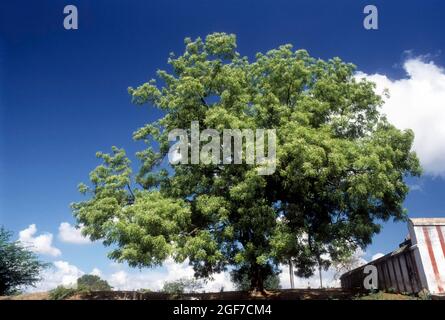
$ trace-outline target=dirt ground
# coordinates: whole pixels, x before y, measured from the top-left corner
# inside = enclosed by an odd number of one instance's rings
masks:
[[[285,289],[269,291],[265,294],[254,294],[247,292],[239,291],[235,291],[211,293],[191,293],[178,296],[157,292],[148,292],[144,293],[133,291],[106,291],[77,294],[69,298],[69,300],[165,300],[174,299],[197,300],[261,300],[265,299],[270,300],[349,300],[353,299],[376,300],[408,300],[415,299],[415,297],[398,294],[385,293],[381,292],[369,295],[364,295],[352,290],[334,289]],[[41,292],[8,297],[0,297],[0,300],[48,300],[50,295],[46,292]]]
[[[48,300],[49,293],[47,292],[40,292],[36,293],[24,294],[12,296],[0,296],[0,300]]]

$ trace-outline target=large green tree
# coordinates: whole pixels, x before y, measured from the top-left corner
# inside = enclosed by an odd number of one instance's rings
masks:
[[[77,287],[79,290],[100,291],[107,291],[112,290],[112,288],[108,283],[107,281],[102,279],[98,276],[96,275],[86,274],[77,279]]]
[[[31,286],[40,280],[40,272],[48,265],[39,261],[36,255],[30,251],[17,241],[11,241],[11,232],[5,230],[3,226],[0,226],[0,295],[7,295],[17,293],[19,289],[27,286]]]
[[[263,290],[264,279],[277,273],[279,264],[292,261],[299,275],[310,276],[317,267],[326,267],[330,261],[342,258],[360,246],[365,247],[380,229],[380,222],[391,218],[403,219],[407,216],[402,205],[408,190],[404,177],[421,174],[418,159],[412,151],[413,131],[400,131],[389,123],[379,109],[383,99],[374,92],[374,83],[354,77],[355,66],[336,58],[326,61],[313,58],[304,50],[294,51],[291,45],[283,45],[264,54],[258,53],[252,61],[236,52],[236,36],[215,32],[203,39],[185,39],[185,51],[181,56],[170,55],[168,71],[158,71],[158,79],[128,90],[135,104],[159,108],[164,116],[135,131],[133,138],[146,142],[146,148],[136,154],[141,166],[134,175],[124,150],[113,147],[111,154],[97,153],[103,163],[90,173],[90,185],[81,184],[79,188],[89,199],[72,205],[77,222],[84,225],[83,232],[94,240],[102,239],[105,245],[114,245],[109,257],[140,267],[160,265],[168,256],[180,262],[188,258],[198,277],[208,277],[229,267],[250,279],[252,289]],[[200,128],[229,129],[276,129],[276,170],[270,175],[258,175],[258,164],[224,165],[220,163],[169,165],[166,160],[169,149],[168,133],[175,128],[186,129],[189,136],[192,121],[197,121]]]

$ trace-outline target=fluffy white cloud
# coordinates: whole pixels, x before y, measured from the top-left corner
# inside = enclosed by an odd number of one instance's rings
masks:
[[[157,269],[142,271],[138,273],[130,272],[124,270],[120,270],[115,272],[106,278],[112,287],[117,290],[136,290],[142,288],[147,288],[153,290],[158,290],[162,289],[163,285],[166,281],[171,281],[183,278],[192,278],[194,274],[193,268],[185,261],[182,263],[176,263],[171,259],[167,259],[163,265],[163,269]],[[213,279],[204,283],[202,290],[209,292],[220,291],[221,287],[226,291],[234,290],[234,286],[230,280],[230,274],[227,272],[217,274],[213,275]]]
[[[340,287],[340,276],[347,271],[352,270],[367,263],[367,260],[365,259],[366,253],[359,247],[348,262],[336,266],[332,266],[326,270],[322,270],[322,277],[323,287]],[[295,288],[320,288],[320,278],[318,270],[314,270],[316,271],[312,277],[306,278],[294,277],[294,284]],[[290,282],[289,265],[280,265],[281,272],[280,276],[280,283],[281,287],[286,289],[290,287]]]
[[[294,277],[294,288],[320,288],[320,280],[319,275],[317,270],[312,277],[306,278]],[[336,277],[336,269],[330,268],[326,271],[322,270],[322,275],[323,287],[340,287],[340,281]],[[288,265],[280,265],[281,272],[279,276],[281,288],[286,289],[290,289],[290,276],[289,272]]]
[[[164,282],[176,280],[182,278],[190,278],[194,276],[193,268],[186,261],[182,263],[175,263],[172,259],[168,259],[163,266],[165,270],[157,269],[142,271],[138,273],[130,272],[126,270],[119,270],[105,278],[115,290],[136,290],[142,288],[147,288],[155,291],[162,289]],[[367,263],[364,257],[367,254],[359,248],[355,253],[350,265],[346,266],[347,270],[343,268],[339,270],[332,267],[326,271],[322,271],[323,287],[340,287],[339,275],[347,271]],[[213,275],[213,279],[204,284],[202,290],[209,292],[219,292],[222,287],[227,291],[235,290],[235,287],[231,281],[229,272],[223,272],[218,274]],[[294,277],[295,288],[318,288],[320,285],[318,270],[311,278],[304,278]],[[280,280],[280,284],[282,288],[290,288],[289,270],[287,265],[280,265],[281,272],[279,276]]]
[[[59,232],[58,236],[60,240],[67,243],[78,244],[87,244],[91,243],[90,239],[86,237],[84,237],[81,233],[81,229],[76,228],[72,226],[67,222],[62,222],[59,227]]]
[[[220,292],[221,288],[225,291],[231,291],[235,290],[235,287],[231,280],[230,273],[226,271],[227,272],[223,272],[216,274],[214,274],[211,281],[209,281],[204,285],[203,289],[207,292]]]
[[[194,273],[192,266],[190,266],[188,260],[187,260],[180,264],[179,263],[175,263],[172,259],[168,259],[164,264],[166,271],[165,276],[157,282],[157,285],[160,289],[165,281],[170,281],[186,277],[193,277]],[[207,292],[219,292],[222,287],[227,291],[234,290],[233,284],[230,280],[230,276],[229,272],[221,272],[223,273],[214,274],[211,280],[207,281],[204,285],[202,289]]]
[[[426,62],[423,57],[409,59],[404,62],[403,67],[407,74],[406,78],[394,80],[382,74],[374,74],[370,75],[358,72],[357,77],[365,77],[377,84],[377,93],[381,94],[384,89],[388,89],[390,97],[385,100],[383,111],[391,122],[401,129],[411,128],[415,134],[414,149],[417,153],[427,174],[445,177],[445,70],[431,61]]]
[[[192,268],[186,260],[184,263],[175,263],[171,258],[164,262],[163,268],[148,269],[138,272],[132,269],[123,269],[123,265],[115,265],[114,268],[122,268],[110,274],[104,274],[99,268],[93,268],[90,274],[96,275],[106,280],[116,290],[135,290],[145,288],[157,291],[162,289],[164,282],[176,280],[182,278],[189,278],[193,277],[194,273]],[[80,268],[65,261],[55,261],[52,267],[43,271],[41,275],[42,280],[34,287],[28,287],[25,291],[32,292],[48,291],[60,285],[67,287],[71,287],[76,285],[77,279],[85,273]],[[223,286],[225,291],[235,290],[230,280],[230,274],[226,272],[214,275],[212,280],[205,283],[202,289],[208,292],[218,292]]]
[[[65,261],[54,261],[53,266],[43,271],[41,275],[42,279],[35,287],[28,288],[28,291],[33,292],[39,292],[51,290],[60,285],[67,287],[71,287],[76,285],[78,278],[85,273],[77,267],[72,265]]]
[[[61,255],[61,251],[57,248],[52,245],[53,237],[52,233],[47,233],[35,236],[37,229],[35,224],[31,224],[25,229],[19,232],[19,241],[23,243],[26,246],[32,251],[36,253],[45,254],[53,256],[57,256]]]
[[[133,287],[134,283],[136,279],[131,279],[131,284],[129,281],[127,272],[126,272],[122,270],[117,272],[113,273],[109,279],[110,284],[116,289],[121,290],[138,289]],[[137,284],[140,281],[136,281]],[[138,287],[141,288],[143,287]]]
[[[166,281],[170,281],[177,280],[181,278],[192,278],[194,274],[193,268],[185,261],[182,263],[176,263],[170,258],[164,263],[162,268],[148,269],[138,272],[133,269],[129,269],[118,264],[114,263],[110,266],[116,270],[111,273],[104,273],[96,267],[89,273],[98,276],[104,279],[116,290],[135,290],[143,288],[150,289],[154,291],[160,291]],[[55,261],[53,267],[42,272],[42,281],[38,283],[35,288],[27,288],[29,292],[48,291],[60,285],[68,287],[75,286],[77,279],[85,273],[81,269],[65,261]],[[230,279],[230,273],[227,271],[218,274],[214,274],[212,279],[204,283],[202,290],[209,292],[219,292],[222,287],[226,291],[231,291],[236,289]],[[323,284],[324,287],[336,287],[340,286],[339,275],[347,270],[338,270],[332,267],[322,272]],[[317,271],[311,278],[304,278],[294,277],[295,288],[318,288],[320,283]],[[281,288],[290,288],[289,270],[287,265],[281,265],[280,282]],[[368,262],[364,259],[365,253],[359,249],[354,256],[353,262],[347,266],[348,270],[352,269]],[[372,259],[373,259],[380,254],[375,254]]]
[[[89,273],[99,276],[107,281],[116,290],[134,290],[145,288],[155,291],[161,290],[165,281],[171,281],[183,278],[192,278],[194,273],[192,268],[186,260],[184,263],[176,263],[170,259],[164,263],[163,268],[159,268],[137,272],[133,270],[124,269],[118,270],[110,274],[105,274],[96,267]],[[48,291],[60,285],[67,287],[75,286],[77,279],[85,273],[77,267],[65,261],[55,261],[53,267],[42,272],[42,281],[37,284],[35,288],[28,288],[28,292]],[[236,289],[230,279],[230,272],[223,272],[218,274],[213,275],[213,279],[206,282],[200,291],[213,292],[219,292],[222,287],[226,291],[231,291]],[[322,271],[323,287],[339,287],[340,283],[338,279],[339,273],[335,268],[330,268],[326,271]],[[295,288],[318,288],[320,284],[318,271],[311,278],[304,278],[294,277]],[[289,270],[287,265],[281,265],[280,282],[281,288],[290,288]],[[350,268],[354,268],[367,262],[362,258],[365,254],[359,250],[356,254],[355,265]]]
[[[27,290],[29,292],[39,292],[48,291],[55,288],[60,285],[67,287],[75,287],[77,283],[78,278],[85,274],[80,268],[65,261],[58,260],[54,262],[50,268],[44,270],[41,275],[41,281],[37,283],[35,287],[28,287]],[[94,267],[90,274],[95,275],[102,277],[102,273],[100,269]]]
[[[378,259],[384,256],[384,254],[382,253],[377,253],[373,255],[371,259],[371,261]]]
[[[92,268],[94,269],[89,273],[92,275],[93,275],[97,276],[102,277],[102,273],[100,269],[96,268]]]

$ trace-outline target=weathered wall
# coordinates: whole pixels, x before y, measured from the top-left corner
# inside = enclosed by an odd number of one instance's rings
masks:
[[[445,292],[445,218],[435,218],[433,219],[410,219],[409,224],[409,230],[416,262],[421,278],[422,286],[427,289],[432,293],[441,294]]]
[[[403,246],[397,250],[367,264],[368,265],[373,265],[377,268],[378,274],[378,289],[383,290],[408,293],[415,293],[421,291],[421,282],[410,244]],[[363,285],[366,274],[363,271],[366,265],[363,266],[346,273],[341,276],[341,282],[342,288],[355,289],[364,289]]]
[[[417,219],[409,219],[408,226],[410,239],[395,251],[367,264],[377,266],[378,276],[378,290],[393,290],[397,292],[416,293],[425,288],[433,294],[445,294],[445,218],[421,218]],[[365,265],[346,273],[341,276],[341,283],[343,288],[359,288],[363,289],[363,281],[366,275],[363,271]]]

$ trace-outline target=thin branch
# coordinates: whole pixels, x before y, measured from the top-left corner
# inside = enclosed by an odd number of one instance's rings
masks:
[[[134,193],[133,192],[129,184],[127,182],[127,187],[130,193],[132,198],[135,199]]]
[[[199,228],[197,227],[195,228],[191,231],[187,233],[185,234],[187,235],[192,235],[198,231],[199,231]]]
[[[290,101],[290,97],[292,85],[292,83],[291,83],[288,88],[287,95],[287,101],[286,103],[289,108]]]
[[[209,107],[207,103],[203,97],[201,95],[200,98],[201,101],[204,105],[205,106],[208,108]]]

